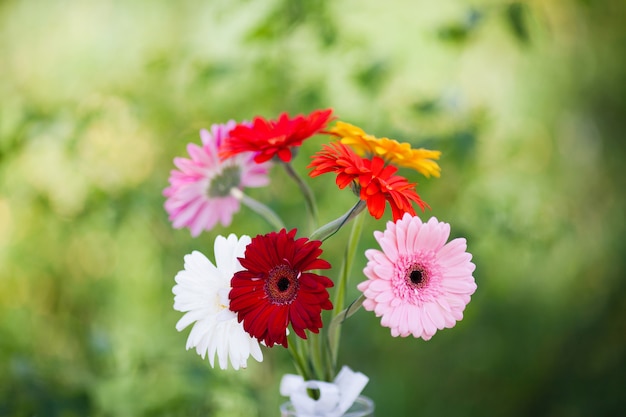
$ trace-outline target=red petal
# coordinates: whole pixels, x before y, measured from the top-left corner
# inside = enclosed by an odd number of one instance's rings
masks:
[[[366,201],[368,208],[370,213],[374,218],[379,219],[383,216],[385,207],[385,197],[381,194],[375,194],[368,197]]]
[[[282,161],[286,162],[290,162],[292,155],[291,150],[287,147],[285,148],[281,148],[278,152],[278,156]]]

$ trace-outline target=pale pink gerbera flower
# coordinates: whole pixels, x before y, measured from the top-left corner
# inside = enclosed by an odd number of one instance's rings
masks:
[[[450,231],[450,225],[439,221],[434,217],[424,224],[420,218],[407,213],[395,223],[389,221],[384,232],[376,231],[374,235],[383,251],[371,249],[365,252],[368,262],[363,272],[369,280],[359,283],[358,288],[366,298],[362,306],[369,311],[374,311],[377,317],[382,317],[381,325],[391,328],[391,333],[393,337],[411,335],[428,340],[440,329],[454,327],[457,321],[463,319],[463,311],[477,287],[472,273],[476,267],[471,261],[472,255],[466,252],[466,241],[463,237],[455,239],[446,244]]]
[[[200,131],[202,146],[191,143],[186,147],[191,159],[176,157],[173,162],[179,170],[172,170],[169,180],[170,186],[164,190],[163,194],[166,198],[165,207],[174,228],[188,227],[193,237],[199,235],[202,230],[211,230],[218,222],[225,226],[230,226],[233,215],[240,209],[240,201],[231,194],[233,189],[241,190],[247,187],[260,187],[268,184],[268,163],[258,164],[254,162],[255,153],[251,152],[241,153],[223,162],[219,157],[218,150],[236,124],[233,120],[225,124],[213,124],[210,132],[204,129]]]

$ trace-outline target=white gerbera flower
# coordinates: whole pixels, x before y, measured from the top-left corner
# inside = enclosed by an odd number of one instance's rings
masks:
[[[204,359],[208,352],[210,365],[214,368],[214,358],[217,353],[220,369],[227,369],[229,357],[232,367],[236,370],[247,367],[247,360],[250,355],[259,362],[263,359],[257,339],[250,336],[244,329],[242,323],[238,322],[235,313],[229,310],[229,301],[230,281],[234,274],[243,269],[236,257],[243,257],[246,246],[252,241],[249,236],[244,235],[239,239],[233,233],[226,238],[220,235],[215,239],[214,248],[216,266],[200,252],[195,251],[185,256],[184,270],[178,272],[175,278],[177,284],[173,287],[174,299],[174,309],[186,313],[176,324],[176,329],[180,331],[195,322],[189,335],[186,347],[188,349],[195,347],[198,354]]]

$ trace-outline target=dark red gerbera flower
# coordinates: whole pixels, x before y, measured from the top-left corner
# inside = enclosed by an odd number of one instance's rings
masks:
[[[320,311],[333,309],[327,289],[334,285],[330,278],[306,271],[317,269],[328,269],[332,266],[326,261],[317,257],[322,253],[320,241],[310,241],[306,238],[295,239],[296,229],[289,231],[283,229],[279,232],[272,232],[265,235],[257,235],[246,248],[244,258],[238,258],[244,270],[235,273],[231,281],[230,302],[230,310],[236,313],[239,321],[250,335],[262,341],[269,347],[278,344],[288,347],[286,331],[289,324],[299,337],[306,339],[305,329],[317,333],[323,325]]]
[[[416,184],[408,182],[406,178],[396,175],[397,167],[390,165],[385,165],[385,161],[377,155],[370,159],[358,156],[351,148],[335,141],[329,145],[325,145],[322,150],[313,156],[313,162],[307,167],[313,170],[308,174],[313,177],[333,171],[337,175],[336,182],[339,188],[343,189],[350,184],[354,185],[361,200],[366,201],[370,214],[377,219],[381,218],[384,213],[386,201],[391,206],[394,222],[402,217],[404,213],[416,215],[411,202],[416,202],[423,210],[426,206],[415,190]]]
[[[331,117],[332,109],[314,111],[307,116],[301,115],[290,118],[287,113],[282,113],[277,120],[269,120],[259,117],[254,118],[252,125],[240,124],[233,129],[220,150],[220,156],[224,159],[243,152],[257,152],[254,162],[261,163],[271,159],[275,156],[288,163],[292,157],[292,152],[291,148],[300,146],[304,140],[320,132],[325,128]]]

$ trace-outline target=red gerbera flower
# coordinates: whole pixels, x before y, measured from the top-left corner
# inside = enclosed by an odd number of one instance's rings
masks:
[[[371,178],[371,171],[365,167],[365,159],[359,156],[350,148],[338,142],[333,142],[329,145],[323,145],[322,151],[315,154],[312,158],[313,160],[307,168],[313,168],[309,175],[311,177],[315,177],[328,172],[334,172],[337,174],[336,183],[341,190],[354,181],[361,177],[362,182],[368,182]]]
[[[409,183],[405,177],[394,175],[397,171],[397,167],[390,165],[386,165],[382,158],[375,156],[371,159],[360,157],[348,146],[336,142],[324,146],[323,150],[314,155],[312,163],[307,168],[313,168],[309,175],[313,177],[330,172],[337,173],[336,183],[341,190],[350,184],[355,186],[361,200],[366,201],[370,214],[377,219],[381,218],[385,209],[385,202],[389,202],[391,208],[394,221],[400,219],[404,213],[416,215],[411,202],[415,202],[424,210],[426,206],[415,190],[416,183]]]
[[[310,241],[306,238],[295,239],[296,229],[289,231],[283,229],[279,232],[272,232],[265,235],[257,235],[246,248],[244,258],[238,258],[244,270],[235,273],[231,281],[230,302],[230,310],[236,313],[239,321],[250,335],[262,341],[269,347],[278,344],[288,347],[286,329],[290,323],[295,333],[302,338],[307,339],[305,329],[317,333],[322,326],[321,311],[332,309],[327,288],[334,286],[330,278],[306,271],[317,269],[328,269],[332,266],[326,261],[317,257],[322,253],[320,241]]]
[[[240,124],[231,131],[229,137],[221,147],[220,155],[223,159],[248,151],[257,152],[254,162],[261,163],[278,156],[283,162],[289,162],[293,156],[290,148],[300,146],[304,140],[322,131],[326,126],[332,114],[332,109],[314,111],[307,116],[300,115],[290,118],[287,113],[282,113],[277,120],[267,120],[257,116],[251,125]]]
[[[360,198],[366,201],[370,213],[377,219],[381,218],[384,213],[385,205],[385,201],[389,202],[392,212],[393,220],[395,221],[403,217],[404,213],[408,213],[414,216],[415,214],[411,201],[416,202],[423,211],[426,205],[421,199],[415,190],[416,183],[409,183],[407,179],[398,175],[394,175],[398,168],[392,165],[386,165],[382,158],[376,156],[371,160],[364,159],[364,162],[371,171],[372,175],[371,181],[366,184],[361,180],[360,184],[361,186]]]

